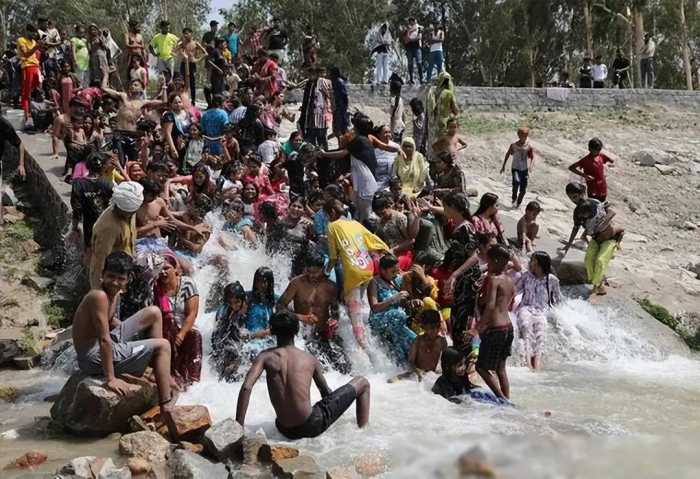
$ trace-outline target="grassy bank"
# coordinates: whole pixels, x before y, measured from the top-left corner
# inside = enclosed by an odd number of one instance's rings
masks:
[[[700,351],[700,328],[696,327],[694,331],[690,330],[689,325],[685,324],[680,317],[675,316],[669,312],[666,308],[658,304],[653,303],[648,298],[638,299],[636,300],[644,310],[660,322],[667,326],[680,335],[681,337],[692,350],[696,351]]]

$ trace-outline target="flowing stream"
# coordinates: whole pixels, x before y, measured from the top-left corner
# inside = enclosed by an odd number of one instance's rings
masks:
[[[594,307],[580,299],[570,299],[558,307],[549,325],[544,371],[534,373],[513,363],[508,369],[514,409],[471,402],[455,405],[429,392],[436,376],[428,376],[422,383],[407,381],[388,385],[387,379],[399,371],[379,351],[372,364],[364,354],[354,349],[349,352],[355,374],[367,375],[372,387],[370,426],[363,430],[356,429],[353,407],[320,438],[297,441],[294,446],[312,453],[323,468],[347,464],[358,454],[380,451],[391,467],[384,477],[410,478],[441,477],[445,464],[453,464],[459,454],[478,444],[500,477],[537,478],[599,477],[700,478],[700,455],[696,452],[700,439],[700,362],[668,331],[631,318],[625,309]],[[25,395],[15,405],[0,408],[0,456],[9,460],[31,449],[42,450],[50,455],[50,462],[38,471],[50,472],[67,459],[81,455],[115,454],[114,440],[92,441],[42,438],[32,434],[27,424],[34,415],[48,415],[44,397],[57,392],[66,378],[55,372],[11,373],[25,384]],[[217,244],[216,235],[221,225],[215,220],[215,232],[194,275],[202,298],[207,298],[215,283],[222,280],[215,267],[206,263],[212,255],[225,255],[229,262],[228,280],[240,280],[247,289],[252,286],[253,273],[262,264],[274,269],[278,293],[282,292],[290,272],[287,258],[269,258],[260,250],[240,249],[225,253]],[[201,381],[180,397],[179,404],[206,404],[215,422],[234,415],[240,384],[220,382],[206,360]],[[285,441],[274,425],[274,414],[263,378],[254,387],[246,422],[250,431],[262,430],[271,441]],[[214,324],[214,312],[206,312],[206,301],[202,301],[197,326],[205,337],[205,355],[210,349],[209,338]],[[332,370],[326,374],[331,387],[338,387],[350,379]],[[339,333],[352,344],[350,328],[344,320]],[[312,401],[321,397],[313,388]],[[0,373],[0,383],[10,373]]]

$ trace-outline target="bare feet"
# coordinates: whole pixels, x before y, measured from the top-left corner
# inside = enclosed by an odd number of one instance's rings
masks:
[[[607,291],[603,285],[600,285],[597,290],[596,294],[599,296],[603,296],[607,294]]]

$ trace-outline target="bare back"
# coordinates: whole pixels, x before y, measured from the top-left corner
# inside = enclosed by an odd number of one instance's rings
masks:
[[[266,375],[269,396],[277,415],[278,421],[282,426],[293,427],[303,424],[310,415],[312,408],[310,401],[310,389],[314,374],[318,364],[318,360],[309,354],[292,346],[274,348],[261,353],[261,357]]]
[[[76,311],[73,319],[72,330],[72,337],[76,351],[81,352],[89,350],[96,344],[99,334],[99,323],[104,317],[109,323],[109,329],[114,327],[113,321],[116,321],[116,311],[118,306],[119,294],[110,302],[105,292],[101,290],[92,290],[83,298]]]
[[[509,314],[515,295],[515,288],[512,280],[506,274],[500,274],[487,277],[488,285],[479,300],[479,305],[482,310],[481,317],[481,321],[484,325],[484,329],[506,327],[511,325]]]
[[[305,276],[301,276],[292,281],[297,281],[294,290],[294,295],[293,299],[295,312],[301,314],[306,314],[313,313],[320,320],[315,326],[320,329],[324,328],[330,316],[330,308],[337,296],[337,289],[332,282],[325,278],[319,282],[311,282]]]

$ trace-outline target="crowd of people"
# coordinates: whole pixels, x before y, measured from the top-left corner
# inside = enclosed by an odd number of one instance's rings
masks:
[[[286,36],[275,22],[256,39],[242,39],[233,25],[222,35],[214,21],[200,43],[187,28],[180,39],[169,33],[167,22],[160,22],[160,32],[146,45],[135,24],[127,36],[131,72],[124,92],[119,88],[96,26],[88,26],[89,84],[82,83],[85,72],[44,52],[63,44],[59,33],[36,33],[56,28],[50,22],[28,27],[18,46],[28,72],[23,77],[23,102],[43,90],[56,94],[59,113],[53,122],[54,154],[62,141],[66,152],[66,180],[72,184],[72,238],[82,246],[91,289],[74,314],[73,336],[81,370],[106,376],[107,386],[119,393],[126,388],[119,374],[141,374],[151,364],[165,413],[172,403],[173,391],[200,381],[203,360],[210,360],[221,381],[239,381],[250,364],[239,397],[237,419],[243,425],[253,384],[266,370],[269,393],[278,415],[277,427],[289,438],[318,436],[356,400],[359,427],[369,419],[369,383],[362,377],[333,392],[322,377],[329,367],[347,374],[353,370],[346,351],[357,347],[372,358],[379,349],[406,372],[393,379],[421,378],[426,371],[443,371],[433,390],[451,400],[475,390],[475,372],[488,387],[495,402],[511,398],[505,364],[517,335],[523,363],[536,370],[541,367],[549,312],[562,298],[549,254],[537,250],[539,203],[525,202],[529,171],[536,156],[526,127],[517,131],[518,140],[507,146],[501,172],[511,159],[513,210],[523,211],[514,237],[509,237],[500,220],[501,199],[491,191],[482,195],[475,209],[467,197],[465,174],[456,159],[467,143],[459,134],[459,111],[450,74],[441,70],[424,98],[410,99],[410,113],[404,111],[400,77],[391,75],[390,125],[376,125],[364,112],[349,113],[345,81],[337,68],[322,69],[314,52],[305,52],[302,108],[291,112],[283,100],[287,86],[279,64],[285,61]],[[588,155],[570,167],[587,184],[571,183],[565,190],[575,205],[573,231],[565,255],[582,226],[590,240],[585,262],[596,294],[605,294],[604,273],[623,235],[606,202],[605,164],[612,163],[599,139],[592,139]],[[246,277],[222,286],[210,348],[205,348],[197,324],[202,308],[193,268],[210,263],[226,277],[237,270],[223,251],[263,247],[268,255],[291,264],[291,278],[277,277],[267,265],[256,270],[249,292],[242,285]],[[158,57],[159,91],[155,98],[145,98],[144,50],[148,49]],[[204,57],[210,77],[205,112],[197,107],[192,72]],[[312,378],[322,392],[322,402],[311,408],[308,391]],[[286,142],[277,138],[284,120],[297,123]],[[344,343],[337,331],[346,326],[352,330],[352,344]],[[294,348],[294,339],[301,333],[308,353]],[[228,82],[230,68],[248,73]],[[223,217],[223,227],[213,228],[215,217]],[[183,57],[178,75],[173,58]],[[246,53],[246,41],[257,45]],[[330,149],[329,136],[339,145]],[[55,71],[61,74],[56,91]]]

